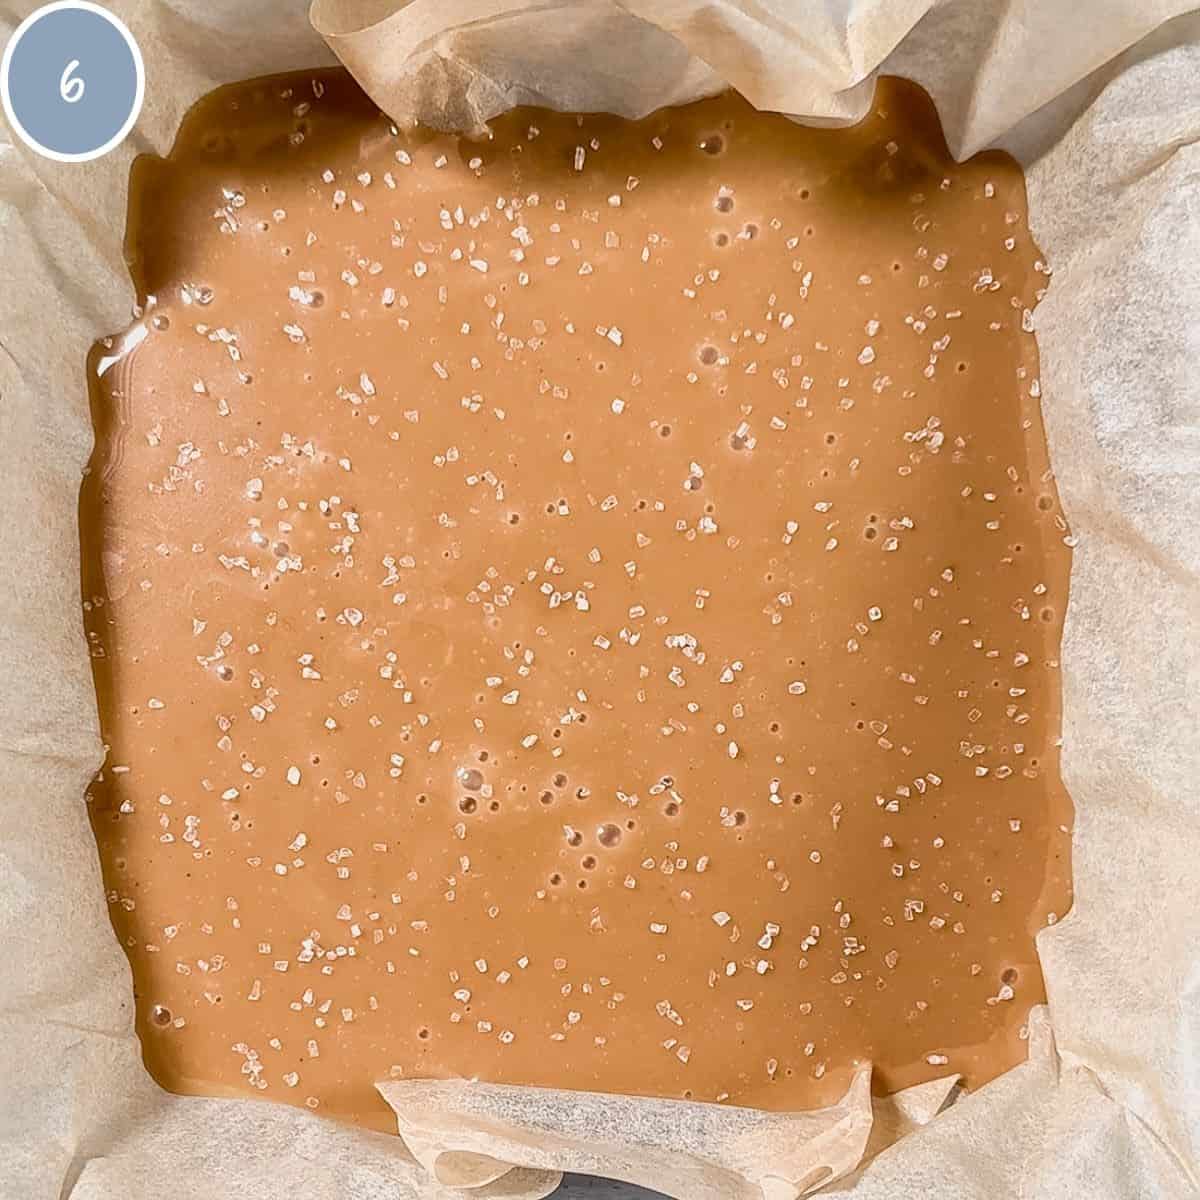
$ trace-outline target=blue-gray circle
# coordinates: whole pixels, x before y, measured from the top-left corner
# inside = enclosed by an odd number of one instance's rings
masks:
[[[8,99],[13,113],[29,137],[46,149],[64,155],[86,154],[98,150],[119,134],[137,103],[137,67],[132,50],[119,29],[101,15],[85,9],[57,9],[37,18],[24,32],[12,50],[8,78]],[[67,95],[74,94],[73,78],[83,81],[83,95],[73,104],[63,97],[63,73],[74,59],[80,64],[68,75]]]

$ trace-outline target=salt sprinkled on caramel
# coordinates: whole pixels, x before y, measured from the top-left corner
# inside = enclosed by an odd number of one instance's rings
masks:
[[[927,99],[910,85],[884,80],[872,115],[850,131],[807,130],[726,96],[633,122],[518,110],[479,141],[396,131],[335,71],[223,88],[189,114],[171,160],[138,165],[131,225],[142,304],[131,332],[93,355],[98,446],[83,501],[85,609],[109,761],[89,794],[114,925],[131,959],[146,1062],[173,1089],[259,1095],[394,1129],[372,1083],[385,1077],[456,1076],[796,1109],[831,1101],[865,1058],[885,1091],[956,1071],[973,1087],[1024,1057],[1023,1021],[1043,995],[1032,934],[1067,910],[1070,808],[1058,777],[1059,642],[1071,543],[1045,459],[1031,313],[1047,280],[1027,228],[1021,173],[1000,154],[952,163]]]

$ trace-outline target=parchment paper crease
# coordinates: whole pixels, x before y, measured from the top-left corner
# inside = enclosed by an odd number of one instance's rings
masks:
[[[1056,274],[1037,315],[1045,415],[1060,492],[1077,538],[1064,649],[1064,772],[1076,803],[1074,912],[1039,938],[1050,1002],[1030,1019],[1030,1061],[945,1110],[951,1079],[869,1106],[865,1073],[835,1110],[791,1115],[454,1083],[384,1083],[403,1138],[361,1133],[273,1104],[176,1098],[160,1093],[139,1064],[126,963],[112,935],[81,795],[102,753],[79,613],[77,490],[92,441],[82,361],[92,339],[126,325],[132,298],[121,254],[129,163],[136,152],[166,152],[185,108],[217,83],[332,61],[296,0],[113,0],[140,42],[149,70],[146,109],[124,147],[84,167],[34,159],[0,124],[0,500],[0,930],[0,1194],[19,1200],[219,1200],[445,1200],[466,1185],[478,1197],[543,1197],[566,1169],[625,1177],[687,1199],[791,1200],[811,1187],[862,1198],[947,1197],[1166,1198],[1200,1193],[1200,669],[1200,10],[1167,0],[741,0],[541,0],[315,0],[312,25],[393,118],[469,128],[519,102],[638,115],[734,84],[757,105],[827,124],[863,115],[877,73],[906,74],[931,91],[957,156],[998,143],[1025,163],[1034,231]],[[0,39],[36,5],[0,0]]]

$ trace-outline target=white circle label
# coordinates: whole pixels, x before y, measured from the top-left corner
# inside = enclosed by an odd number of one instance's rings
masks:
[[[62,162],[81,162],[98,158],[120,144],[139,116],[144,96],[145,76],[142,55],[129,29],[114,14],[89,0],[58,0],[35,11],[20,24],[6,46],[0,64],[0,99],[9,122],[20,139],[38,154]]]

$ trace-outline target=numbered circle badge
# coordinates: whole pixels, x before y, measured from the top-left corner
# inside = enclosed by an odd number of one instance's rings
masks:
[[[21,23],[5,48],[0,67],[0,96],[9,122],[22,141],[43,156],[62,162],[80,162],[98,158],[117,146],[130,131],[140,111],[144,92],[144,66],[140,50],[126,26],[110,12],[87,0],[59,0],[35,11]]]

